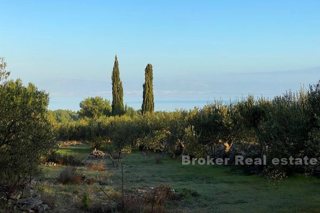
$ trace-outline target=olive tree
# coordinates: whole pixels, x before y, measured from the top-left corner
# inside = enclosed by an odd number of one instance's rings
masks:
[[[93,118],[95,119],[101,116],[110,116],[111,114],[112,109],[109,101],[100,97],[89,97],[91,98],[87,98],[80,103],[80,108],[79,114],[81,118],[85,117],[89,118]]]
[[[0,86],[0,185],[1,191],[5,193],[7,198],[10,198],[11,194],[24,187],[38,171],[38,165],[41,159],[54,145],[54,139],[51,126],[48,120],[47,108],[49,99],[47,94],[38,90],[32,83],[25,87],[20,80],[6,82]]]

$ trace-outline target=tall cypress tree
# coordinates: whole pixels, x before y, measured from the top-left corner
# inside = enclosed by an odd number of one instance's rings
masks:
[[[120,115],[124,113],[123,94],[123,90],[122,83],[120,79],[119,65],[118,60],[116,55],[112,74],[112,114],[115,115]]]
[[[142,112],[143,114],[147,112],[151,112],[150,113],[154,112],[154,104],[153,85],[153,69],[151,64],[148,64],[145,69],[145,82],[143,86],[143,95]]]

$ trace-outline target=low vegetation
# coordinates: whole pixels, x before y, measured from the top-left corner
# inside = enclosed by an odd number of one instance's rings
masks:
[[[274,166],[269,161],[273,158],[287,158],[291,156],[302,159],[306,156],[310,158],[320,156],[319,121],[320,112],[318,108],[320,104],[320,92],[317,85],[310,87],[309,91],[296,93],[289,92],[282,96],[278,96],[271,100],[267,100],[262,98],[258,99],[251,97],[233,104],[227,105],[219,103],[213,103],[202,108],[188,111],[164,112],[158,112],[152,113],[117,116],[101,116],[96,119],[69,120],[68,122],[58,124],[55,129],[60,140],[74,140],[89,141],[93,147],[101,148],[105,150],[112,150],[117,153],[122,153],[126,150],[139,150],[145,153],[151,152],[167,154],[173,158],[186,154],[196,158],[210,156],[214,158],[230,158],[231,165],[236,155],[241,155],[247,158],[261,158],[267,155],[267,165],[242,167],[248,172],[267,175],[272,178],[283,177],[296,173],[300,173],[312,175],[318,175],[320,169],[319,165],[290,165]],[[156,161],[160,162],[161,158]]]
[[[272,181],[262,176],[250,175],[237,168],[216,166],[182,166],[179,159],[173,159],[168,156],[164,156],[161,164],[157,164],[154,159],[158,155],[152,152],[145,156],[138,152],[123,156],[124,180],[124,208],[129,212],[153,212],[161,212],[164,208],[168,212],[210,212],[214,211],[221,212],[248,212],[248,209],[253,209],[258,212],[267,212],[271,210],[279,212],[306,211],[316,213],[320,206],[316,201],[320,195],[320,190],[316,187],[320,182],[318,178],[305,176],[297,174],[289,177],[279,182]],[[42,166],[43,174],[39,176],[36,189],[47,197],[54,197],[55,209],[59,212],[62,208],[67,212],[96,212],[121,211],[122,199],[121,191],[122,181],[121,168],[112,166],[112,162],[109,158],[104,161],[106,170],[102,171],[92,170],[85,166],[76,167],[76,174],[81,176],[85,179],[95,179],[94,183],[88,185],[85,181],[80,184],[69,183],[65,184],[57,183],[57,179],[66,167],[62,166],[50,167]],[[74,149],[74,155],[77,156],[77,147],[71,146],[70,149]],[[99,163],[100,159],[90,160]],[[90,155],[90,149],[86,153]],[[299,194],[304,196],[294,196]]]

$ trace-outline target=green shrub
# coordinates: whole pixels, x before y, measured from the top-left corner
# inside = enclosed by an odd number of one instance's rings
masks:
[[[49,99],[47,94],[39,90],[33,85],[24,86],[20,80],[15,81],[9,81],[0,85],[0,171],[0,187],[5,188],[8,197],[17,190],[22,189],[32,178],[38,171],[38,165],[42,157],[47,154],[54,145],[54,139],[51,125],[48,120],[47,108]]]
[[[73,167],[66,167],[66,168],[62,170],[60,174],[59,173],[58,182],[59,182],[63,184],[80,184],[84,181],[83,180],[82,176],[77,173],[75,168]]]
[[[56,152],[52,152],[47,158],[47,162],[53,162],[61,165],[72,166],[83,166],[84,164],[79,160],[73,156],[71,155],[63,155]]]
[[[90,199],[89,200],[89,195],[86,193],[84,193],[82,199],[82,208],[87,209],[89,209]]]

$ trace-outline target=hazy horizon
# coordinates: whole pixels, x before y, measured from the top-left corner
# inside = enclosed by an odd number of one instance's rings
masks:
[[[161,111],[170,111],[178,109],[191,109],[195,107],[201,107],[219,100],[227,104],[246,98],[249,94],[258,97],[272,98],[278,95],[282,95],[287,91],[297,92],[301,89],[308,89],[309,85],[316,84],[320,79],[320,67],[306,70],[282,71],[276,72],[246,73],[230,73],[216,74],[214,78],[206,79],[201,81],[200,90],[195,89],[200,87],[195,75],[192,81],[185,79],[180,82],[175,82],[175,79],[154,79],[155,105],[155,109]],[[50,109],[65,109],[78,110],[80,101],[87,97],[100,96],[112,101],[111,88],[111,79],[97,80],[62,79],[54,81],[47,80],[36,82],[40,89],[46,88],[50,95]],[[141,85],[128,82],[124,82],[124,101],[127,105],[136,109],[140,109],[142,102],[142,81]],[[174,89],[178,86],[180,90]],[[183,75],[179,77],[183,79]],[[299,78],[299,82],[295,81]]]

